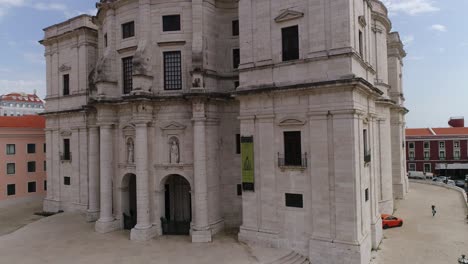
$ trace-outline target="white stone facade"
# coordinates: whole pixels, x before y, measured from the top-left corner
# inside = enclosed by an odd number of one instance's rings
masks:
[[[308,257],[315,263],[337,263],[344,259],[349,263],[369,263],[371,248],[377,248],[382,238],[380,213],[392,213],[394,198],[403,198],[408,190],[403,147],[405,110],[401,78],[402,60],[405,55],[398,33],[390,33],[391,26],[385,7],[378,0],[288,1],[257,0],[223,1],[192,0],[167,3],[154,0],[109,0],[99,3],[97,17],[80,16],[45,29],[44,44],[47,64],[47,141],[48,193],[43,208],[48,211],[66,210],[87,212],[89,221],[96,221],[96,231],[105,233],[131,225],[131,240],[146,240],[170,230],[170,223],[188,223],[193,242],[210,242],[213,234],[225,228],[240,227],[239,240],[293,249]],[[238,193],[241,182],[241,156],[236,145],[241,137],[254,137],[254,191],[244,190],[242,194]],[[300,132],[301,166],[284,166],[280,157],[285,154],[283,134],[291,131]],[[282,28],[298,25],[299,59],[282,61]],[[180,52],[180,90],[167,90],[165,53]],[[163,16],[180,16],[180,29],[163,30]],[[132,90],[126,94],[125,60],[132,56]],[[285,206],[285,194],[301,195],[301,207]],[[70,75],[70,94],[63,96],[63,75]],[[240,64],[237,70],[233,65],[233,49],[240,49]],[[124,37],[124,24],[134,22],[134,34]],[[239,20],[239,37],[232,33],[233,23]]]

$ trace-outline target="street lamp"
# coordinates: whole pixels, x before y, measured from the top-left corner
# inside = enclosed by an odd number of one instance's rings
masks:
[[[448,163],[445,163],[445,177],[446,177],[444,182],[447,184],[448,182],[447,169],[448,171]]]
[[[461,264],[468,264],[468,259],[466,258],[464,254],[461,256],[462,257],[458,259],[458,263]]]

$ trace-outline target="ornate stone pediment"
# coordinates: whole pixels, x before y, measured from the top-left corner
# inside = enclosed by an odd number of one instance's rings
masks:
[[[61,72],[70,71],[71,69],[71,67],[64,64],[63,64],[59,67],[59,71]]]
[[[363,27],[365,27],[367,24],[367,22],[364,16],[359,16],[358,18],[359,24]]]
[[[274,19],[277,23],[291,20],[300,18],[304,16],[304,13],[297,11],[286,9],[288,10],[285,10],[279,15]]]
[[[72,135],[72,132],[69,130],[64,130],[60,132],[60,135],[63,137],[68,137]]]
[[[183,130],[187,127],[177,122],[171,122],[167,124],[166,124],[160,128],[163,130]]]
[[[286,118],[282,120],[281,120],[279,124],[279,126],[303,126],[305,123],[306,122],[296,118]]]

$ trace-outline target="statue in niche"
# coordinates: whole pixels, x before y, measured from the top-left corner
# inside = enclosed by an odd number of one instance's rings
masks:
[[[173,164],[178,164],[180,160],[179,156],[179,145],[177,140],[175,139],[173,139],[171,143],[170,152],[170,163]]]
[[[127,142],[127,163],[129,164],[133,164],[134,162],[134,146],[133,139],[131,138],[129,138]]]

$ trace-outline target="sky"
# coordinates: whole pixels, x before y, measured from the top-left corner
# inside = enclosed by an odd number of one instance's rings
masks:
[[[446,127],[448,119],[453,116],[465,116],[468,124],[468,17],[465,12],[468,8],[468,0],[381,0],[387,5],[393,25],[393,31],[399,32],[408,54],[404,61],[404,92],[406,100],[406,106],[410,111],[406,117],[407,127]],[[80,14],[95,14],[95,3],[99,0],[0,0],[0,94],[16,91],[31,93],[36,90],[41,99],[45,97],[45,71],[44,48],[37,42],[43,38],[43,28]]]

